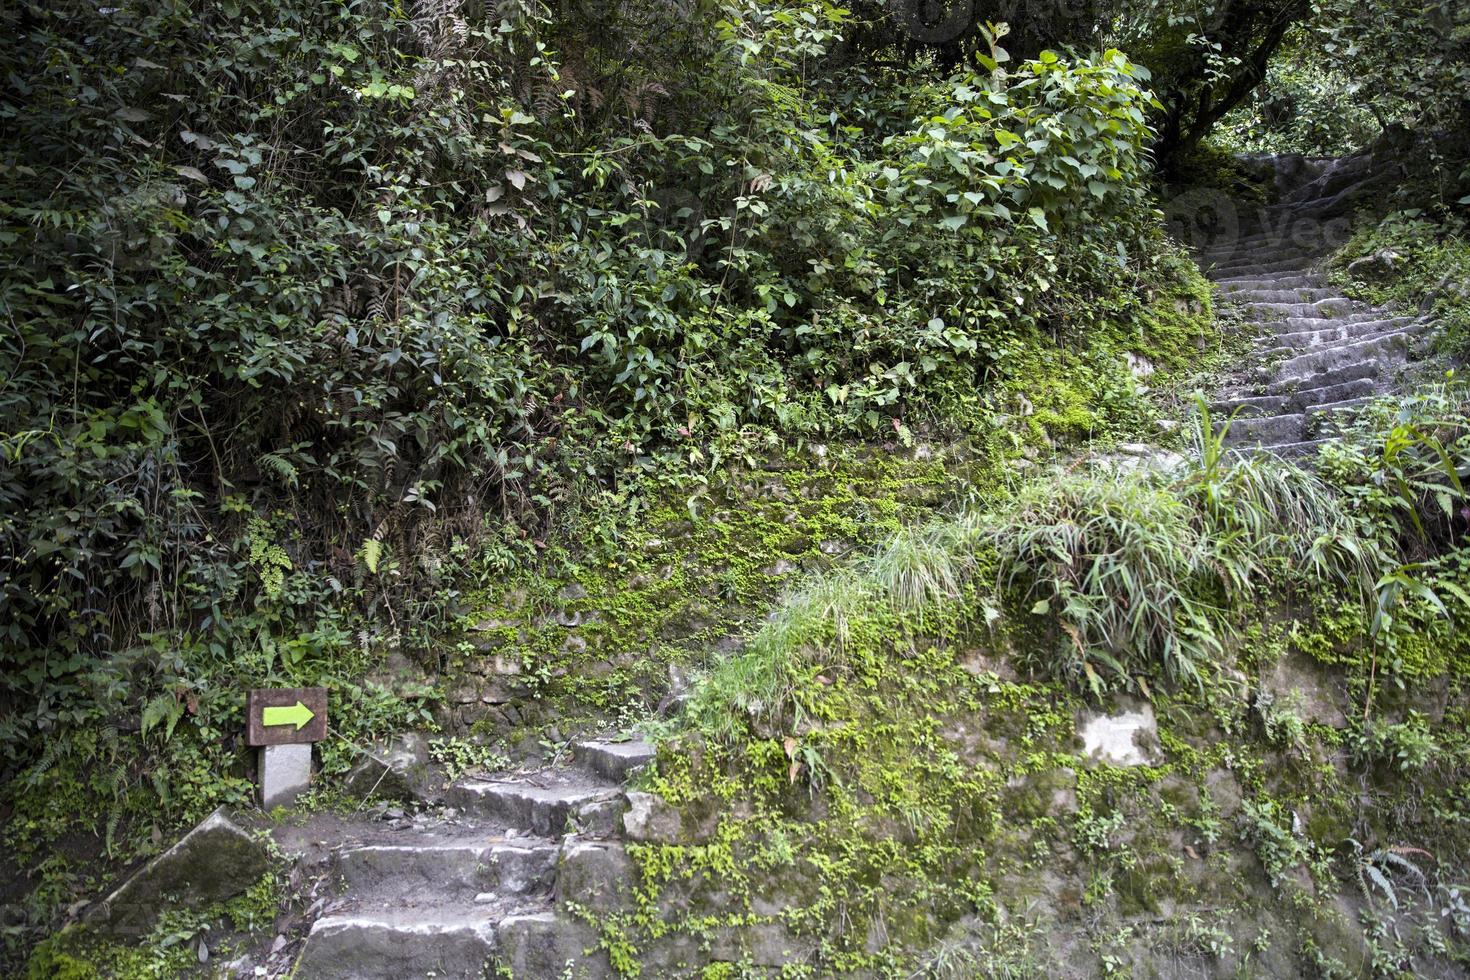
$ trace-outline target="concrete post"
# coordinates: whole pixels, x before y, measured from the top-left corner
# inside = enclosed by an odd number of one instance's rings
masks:
[[[279,806],[290,806],[298,795],[309,788],[312,769],[311,744],[285,744],[260,747],[258,751],[258,774],[261,803],[264,809],[269,810]]]

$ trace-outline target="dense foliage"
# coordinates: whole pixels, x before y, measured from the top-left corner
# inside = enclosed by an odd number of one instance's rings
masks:
[[[0,234],[5,256],[0,344],[0,594],[5,608],[0,751],[9,796],[49,784],[68,799],[113,799],[108,845],[245,793],[236,741],[242,685],[328,682],[342,694],[333,725],[348,738],[421,716],[422,708],[389,699],[367,679],[386,648],[409,646],[451,611],[467,556],[493,571],[527,556],[556,516],[598,490],[703,470],[763,442],[823,433],[900,433],[941,411],[961,428],[987,383],[1022,370],[1038,347],[1080,342],[1092,309],[1125,325],[1143,314],[1150,291],[1177,278],[1146,196],[1147,74],[1116,52],[1011,63],[997,41],[977,66],[914,73],[876,65],[852,73],[826,60],[850,16],[827,3],[712,3],[641,20],[636,10],[551,12],[536,5],[241,3],[24,6],[6,11]],[[32,796],[12,830],[22,856],[77,818]]]

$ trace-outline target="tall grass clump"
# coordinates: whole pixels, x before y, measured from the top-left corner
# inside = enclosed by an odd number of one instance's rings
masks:
[[[1349,506],[1316,474],[1269,455],[1230,453],[1223,446],[1230,422],[1216,428],[1207,406],[1201,401],[1190,465],[1179,471],[1171,488],[1195,510],[1197,526],[1221,558],[1221,572],[1231,597],[1241,596],[1261,584],[1290,584],[1288,573],[1299,573],[1312,585],[1330,583],[1346,587],[1365,599],[1371,592],[1378,569],[1386,561]]]
[[[990,520],[982,537],[996,555],[998,592],[1031,623],[1041,623],[1044,642],[1022,645],[1029,666],[1081,682],[1100,693],[1110,678],[1125,682],[1158,663],[1170,680],[1199,682],[1201,664],[1217,659],[1223,650],[1215,625],[1223,592],[1218,554],[1200,528],[1188,500],[1173,493],[1161,481],[1134,474],[1084,472],[1026,486],[1010,508]]]
[[[788,597],[740,652],[720,662],[699,684],[686,714],[693,726],[719,740],[731,741],[748,725],[762,726],[776,723],[791,714],[793,724],[800,723],[800,708],[793,696],[803,673],[841,657],[849,642],[851,627],[871,601],[871,584],[861,575],[842,571],[821,577],[804,590]]]
[[[1346,430],[1342,440],[1325,448],[1320,461],[1323,476],[1372,530],[1411,561],[1430,559],[1454,546],[1470,528],[1470,497],[1463,482],[1470,477],[1470,389],[1452,376],[1444,383],[1425,387],[1412,396],[1380,399],[1366,406]]]

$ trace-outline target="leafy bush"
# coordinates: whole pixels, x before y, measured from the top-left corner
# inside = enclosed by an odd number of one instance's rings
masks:
[[[1303,29],[1295,33],[1271,62],[1262,85],[1243,103],[1222,120],[1211,140],[1238,153],[1300,153],[1311,156],[1347,156],[1371,144],[1381,131],[1377,116],[1364,99],[1365,89],[1377,88],[1370,80],[1347,70],[1339,56],[1324,49],[1319,39]],[[1386,102],[1397,102],[1393,93],[1380,93]]]

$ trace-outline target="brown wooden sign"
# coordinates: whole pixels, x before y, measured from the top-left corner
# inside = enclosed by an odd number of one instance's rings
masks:
[[[247,745],[258,746],[310,743],[325,739],[327,726],[327,693],[325,688],[289,688],[285,689],[254,689],[249,692],[247,704]]]

